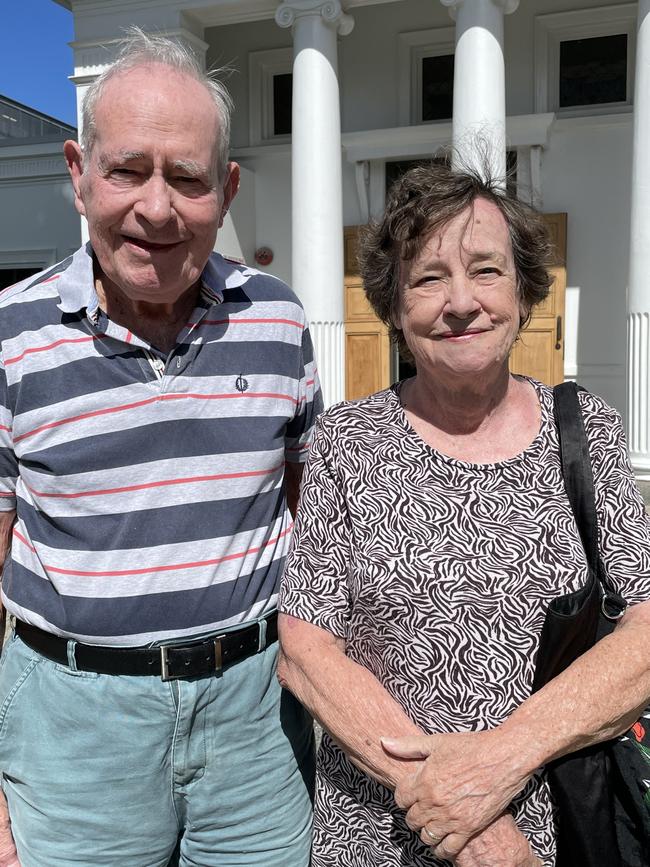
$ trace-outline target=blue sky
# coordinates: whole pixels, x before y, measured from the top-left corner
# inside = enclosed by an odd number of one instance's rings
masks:
[[[76,125],[76,101],[74,85],[67,79],[73,71],[73,53],[68,43],[74,40],[73,19],[71,12],[51,0],[19,0],[2,4],[2,24],[0,28],[0,93],[70,124]]]

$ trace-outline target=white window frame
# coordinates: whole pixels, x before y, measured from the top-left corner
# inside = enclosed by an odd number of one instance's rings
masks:
[[[455,27],[445,27],[401,33],[398,35],[399,69],[398,102],[398,121],[401,126],[436,123],[448,123],[450,119],[442,119],[438,121],[422,121],[422,62],[424,58],[455,54]]]
[[[635,63],[637,8],[636,2],[617,5],[535,16],[535,112],[554,112],[562,116],[580,116],[628,112],[632,110]],[[560,61],[560,42],[604,36],[611,36],[625,33],[628,37],[626,102],[619,102],[560,108],[559,103]]]
[[[249,146],[256,146],[264,144],[283,144],[291,141],[291,135],[274,135],[273,100],[273,79],[275,75],[292,73],[293,59],[293,49],[289,47],[253,52],[249,53]]]

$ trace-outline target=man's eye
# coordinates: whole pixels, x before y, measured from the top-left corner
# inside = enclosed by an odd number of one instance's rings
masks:
[[[183,176],[178,176],[172,179],[176,183],[188,184],[191,185],[199,183],[199,179],[195,177]]]

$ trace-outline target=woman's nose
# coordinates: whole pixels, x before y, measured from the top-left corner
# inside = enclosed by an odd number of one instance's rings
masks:
[[[472,280],[466,275],[452,277],[447,284],[447,298],[444,312],[457,318],[462,319],[466,319],[470,317],[481,309],[481,305],[476,293],[476,288]]]

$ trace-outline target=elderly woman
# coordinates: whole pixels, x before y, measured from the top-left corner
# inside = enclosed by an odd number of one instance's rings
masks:
[[[323,724],[313,852],[313,867],[431,867],[452,860],[458,865],[554,865],[555,820],[543,766],[551,759],[624,732],[650,698],[650,529],[626,454],[620,417],[600,399],[586,392],[579,394],[592,460],[601,533],[600,548],[611,581],[632,605],[616,630],[530,698],[536,653],[549,600],[584,585],[588,568],[563,484],[551,388],[509,372],[509,354],[534,305],[548,294],[548,239],[539,217],[490,183],[443,167],[411,169],[392,190],[383,221],[371,228],[362,246],[362,268],[368,300],[416,367],[416,376],[368,398],[332,408],[320,417],[303,485],[300,511],[282,595],[280,679]]]

